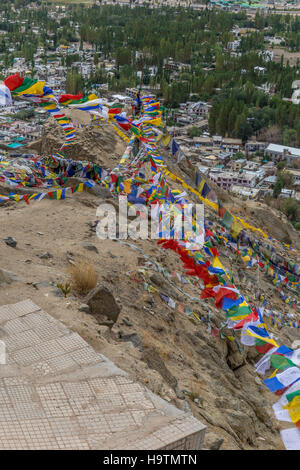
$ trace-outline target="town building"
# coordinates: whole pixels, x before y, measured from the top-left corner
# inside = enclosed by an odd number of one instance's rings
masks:
[[[249,140],[245,145],[245,151],[248,152],[264,151],[268,143]]]
[[[286,161],[290,164],[294,161],[296,161],[300,162],[300,149],[271,143],[266,148],[264,154],[272,159],[273,162]]]

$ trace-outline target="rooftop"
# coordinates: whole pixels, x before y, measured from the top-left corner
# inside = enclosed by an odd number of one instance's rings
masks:
[[[300,149],[287,146],[285,146],[277,144],[269,144],[266,149],[268,151],[278,152],[282,153],[285,151],[286,151],[293,155],[300,156]]]

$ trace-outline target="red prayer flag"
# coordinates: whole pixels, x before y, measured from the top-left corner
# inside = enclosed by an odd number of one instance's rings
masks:
[[[111,114],[119,114],[121,113],[121,109],[117,108],[112,108],[108,110],[108,113]]]
[[[9,76],[4,82],[5,86],[6,86],[12,91],[20,87],[24,80],[24,78],[19,76],[19,75],[17,72],[16,74]]]
[[[256,346],[257,351],[262,354],[264,354],[270,350],[270,349],[274,347],[274,346],[268,343],[264,344],[266,345]]]
[[[64,94],[59,96],[59,103],[61,103],[65,102],[69,100],[78,100],[82,99],[83,95],[84,94],[80,93],[76,95],[70,94]]]

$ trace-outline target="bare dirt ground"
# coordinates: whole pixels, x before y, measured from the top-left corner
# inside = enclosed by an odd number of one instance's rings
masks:
[[[281,57],[283,54],[283,60],[284,64],[286,64],[288,60],[290,65],[290,66],[294,66],[297,64],[297,60],[300,59],[300,52],[290,52],[283,48],[275,48],[271,50],[274,52],[274,59],[272,59],[276,62],[280,62],[281,61]]]

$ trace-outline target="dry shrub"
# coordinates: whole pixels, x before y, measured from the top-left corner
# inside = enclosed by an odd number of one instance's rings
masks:
[[[203,403],[203,399],[201,396],[203,393],[201,385],[202,384],[198,381],[191,380],[189,390],[190,388],[190,395],[189,395],[193,402],[195,399],[199,399],[201,405]]]
[[[96,287],[98,279],[98,275],[94,266],[89,262],[80,262],[74,265],[73,265],[70,272],[72,280],[72,287],[78,294],[83,295],[87,294],[91,290]]]

